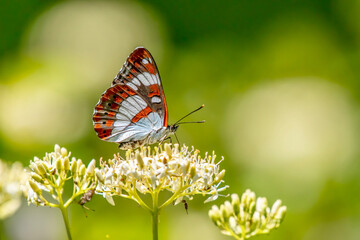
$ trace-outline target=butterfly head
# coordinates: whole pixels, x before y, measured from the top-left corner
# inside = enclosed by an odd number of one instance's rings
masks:
[[[178,127],[179,127],[179,124],[177,123],[173,124],[168,126],[168,129],[171,133],[175,133],[176,132]]]

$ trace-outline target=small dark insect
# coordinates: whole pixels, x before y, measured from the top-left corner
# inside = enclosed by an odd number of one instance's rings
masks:
[[[96,189],[91,189],[89,190],[85,193],[84,194],[80,199],[79,204],[83,206],[85,204],[90,201],[91,201],[93,194],[94,196],[95,190]]]
[[[80,201],[78,203],[84,208],[88,210],[90,210],[95,211],[85,206],[86,203],[90,201],[91,201],[92,198],[95,192],[95,189],[91,189],[89,190],[85,193],[84,194],[80,199]],[[86,213],[85,211],[85,216],[87,217]]]
[[[184,205],[187,215],[188,213],[188,202],[187,204],[186,200],[182,200],[182,203],[184,203]]]

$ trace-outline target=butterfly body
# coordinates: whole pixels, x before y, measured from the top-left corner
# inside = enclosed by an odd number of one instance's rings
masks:
[[[137,47],[130,55],[108,89],[103,93],[95,108],[93,116],[93,126],[99,138],[106,141],[118,143],[121,149],[135,148],[141,146],[161,142],[177,130],[178,125],[168,125],[168,114],[165,97],[162,86],[162,84],[156,64],[153,58],[148,50],[142,47]]]

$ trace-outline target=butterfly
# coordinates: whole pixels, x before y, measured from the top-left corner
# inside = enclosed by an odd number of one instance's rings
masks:
[[[120,149],[125,149],[136,148],[143,145],[148,145],[163,141],[176,132],[181,120],[192,113],[202,108],[204,105],[182,118],[174,124],[168,126],[168,111],[164,93],[158,69],[153,57],[148,50],[143,47],[137,47],[128,57],[120,71],[113,80],[111,87],[104,92],[95,107],[93,115],[93,126],[99,138],[106,141],[118,143]]]

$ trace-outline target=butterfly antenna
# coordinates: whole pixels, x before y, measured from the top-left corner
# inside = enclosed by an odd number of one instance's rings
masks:
[[[177,121],[174,125],[178,124],[180,121],[192,114],[198,111],[204,107],[204,104],[202,105],[198,108],[189,113]],[[202,120],[201,122],[203,122]]]
[[[177,125],[181,124],[194,123],[205,123],[205,120],[203,120],[201,121],[186,122],[181,122],[177,123]]]

